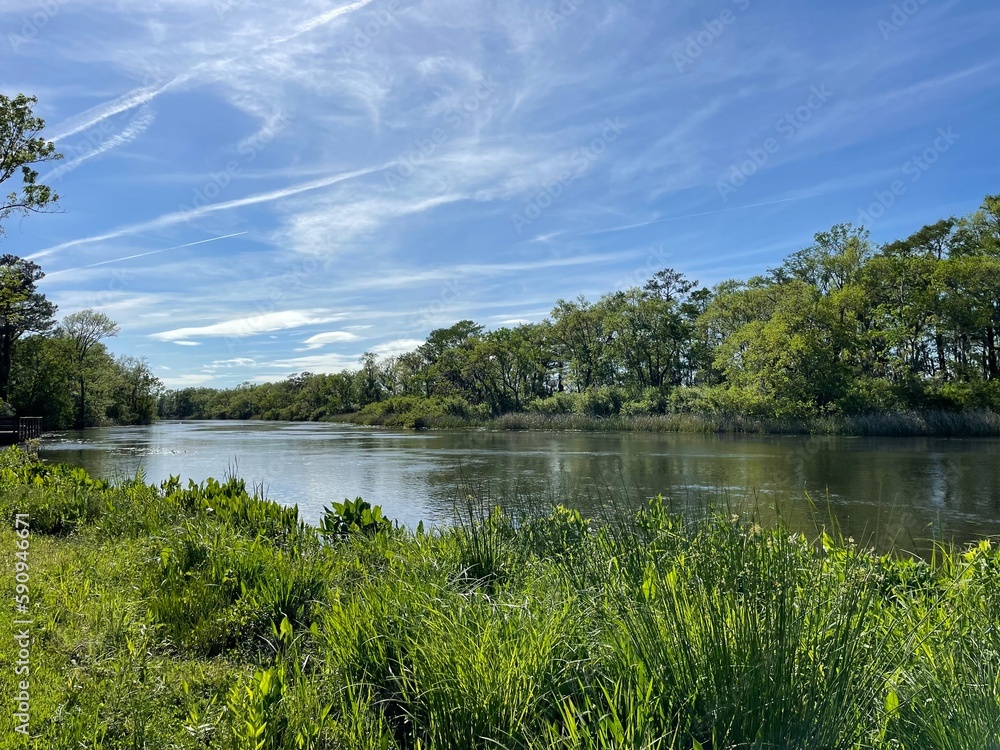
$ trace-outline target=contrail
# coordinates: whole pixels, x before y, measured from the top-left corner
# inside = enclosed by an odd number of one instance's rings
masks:
[[[223,68],[247,55],[244,54],[213,63],[205,62],[198,64],[188,72],[180,74],[161,86],[135,89],[117,98],[98,105],[75,116],[55,128],[57,134],[49,139],[54,142],[58,142],[87,129],[112,116],[147,103],[173,88],[181,85],[194,78],[201,69],[210,67]],[[340,17],[361,9],[375,0],[357,0],[357,1],[316,16],[298,25],[290,34],[272,39],[252,49],[251,54],[256,54],[275,45],[284,43],[326,24]]]
[[[208,204],[202,207],[176,211],[144,222],[129,225],[101,234],[69,241],[38,251],[26,257],[29,261],[41,258],[70,247],[113,239],[123,236],[160,229],[189,221],[211,213],[269,202],[328,186],[386,169],[395,163],[391,162],[383,166],[358,170],[291,186],[286,188],[220,203]]]
[[[54,169],[39,179],[43,183],[48,180],[57,179],[77,168],[82,163],[120,146],[132,142],[150,126],[156,117],[148,107],[144,107],[122,132],[104,141],[94,149]]]
[[[579,233],[578,237],[629,230],[655,224],[676,221],[685,219],[702,217],[734,211],[798,201],[804,198],[788,198],[754,204],[733,207],[711,211],[663,218],[635,224],[595,230]]]
[[[127,111],[151,101],[161,94],[176,86],[185,82],[192,77],[191,73],[180,75],[158,88],[140,88],[127,93],[116,99],[105,102],[77,115],[61,125],[64,130],[60,131],[57,126],[57,134],[49,139],[54,142],[58,142],[89,128],[114,115]]]
[[[257,49],[265,49],[273,45],[286,42],[345,15],[361,9],[375,0],[357,0],[357,1],[317,16],[302,23],[289,35],[273,39]]]
[[[248,230],[243,232],[234,233],[184,244],[172,247],[122,257],[90,264],[73,268],[60,270],[45,275],[47,279],[57,275],[101,266],[105,265],[149,256],[161,253],[190,247],[248,234]]]

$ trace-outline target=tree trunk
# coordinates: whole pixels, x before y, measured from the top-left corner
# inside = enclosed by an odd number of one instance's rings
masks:
[[[939,331],[935,337],[939,370],[943,375],[945,380],[948,376],[948,372],[943,335]]]
[[[86,425],[85,391],[85,381],[82,375],[79,379],[80,393],[80,409],[77,422],[77,429],[85,429]]]
[[[998,362],[996,346],[996,333],[993,326],[987,327],[987,354],[988,378],[992,380],[998,378]]]
[[[13,341],[9,334],[5,333],[0,341],[0,399],[7,401],[9,393],[9,385],[12,357],[12,349]]]

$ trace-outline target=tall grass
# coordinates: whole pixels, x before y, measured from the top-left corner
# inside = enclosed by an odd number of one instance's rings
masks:
[[[442,429],[475,427],[500,430],[611,431],[668,432],[734,434],[816,434],[862,436],[907,437],[937,436],[942,437],[1000,437],[1000,414],[987,410],[970,410],[965,412],[942,411],[911,411],[854,415],[822,416],[811,418],[764,418],[734,413],[712,413],[690,412],[659,414],[619,415],[600,417],[577,413],[549,414],[533,412],[510,413],[489,419],[464,417],[452,415],[429,415],[403,423],[368,414],[344,415],[334,420],[359,424]]]
[[[323,535],[234,481],[181,488],[173,481],[156,488],[136,481],[90,488],[86,513],[71,515],[76,502],[62,470],[46,473],[12,453],[0,454],[0,511],[8,521],[26,502],[73,523],[44,526],[32,538],[33,644],[32,701],[34,744],[17,744],[9,712],[0,713],[0,747],[147,748],[431,750],[583,748],[908,750],[1000,747],[1000,554],[988,541],[966,549],[939,548],[930,560],[874,552],[819,531],[814,538],[727,515],[680,516],[659,498],[639,514],[625,513],[598,525],[563,507],[530,519],[473,511],[454,528],[408,530],[382,523],[358,532]],[[0,530],[3,563],[13,565],[14,535]],[[14,694],[14,674],[0,669],[0,693]],[[0,627],[14,627],[11,609],[0,607]]]

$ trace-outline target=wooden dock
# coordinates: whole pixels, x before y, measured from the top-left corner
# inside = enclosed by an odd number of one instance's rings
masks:
[[[0,417],[0,446],[7,446],[24,443],[31,440],[40,438],[42,429],[42,417]]]

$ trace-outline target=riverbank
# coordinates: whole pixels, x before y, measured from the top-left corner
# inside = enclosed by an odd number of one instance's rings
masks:
[[[172,481],[155,488],[138,480],[111,486],[77,469],[36,464],[14,450],[0,455],[0,533],[6,602],[15,596],[15,571],[25,573],[26,613],[0,608],[2,627],[27,630],[31,732],[38,747],[259,748],[678,748],[962,748],[995,746],[1000,739],[1000,634],[997,627],[1000,554],[986,542],[963,551],[941,550],[927,563],[900,554],[881,557],[826,535],[811,539],[737,518],[684,519],[670,514],[662,502],[598,527],[565,508],[530,520],[472,514],[465,524],[439,531],[397,529],[361,502],[332,507],[321,530],[301,524],[296,511],[250,495],[237,479],[184,488]],[[10,710],[0,715],[0,747],[19,747]],[[17,695],[19,677],[7,665],[0,673],[3,694]],[[3,664],[14,665],[18,643],[5,639]]]
[[[370,409],[355,413],[328,417],[324,421],[373,426],[398,427],[413,429],[459,429],[480,428],[502,430],[613,431],[781,435],[822,435],[888,437],[1000,437],[1000,414],[987,410],[961,412],[945,411],[914,411],[860,415],[776,419],[758,418],[736,414],[684,413],[601,417],[578,413],[546,414],[527,412],[507,414],[489,419],[441,413],[437,410],[416,408],[403,409]]]

